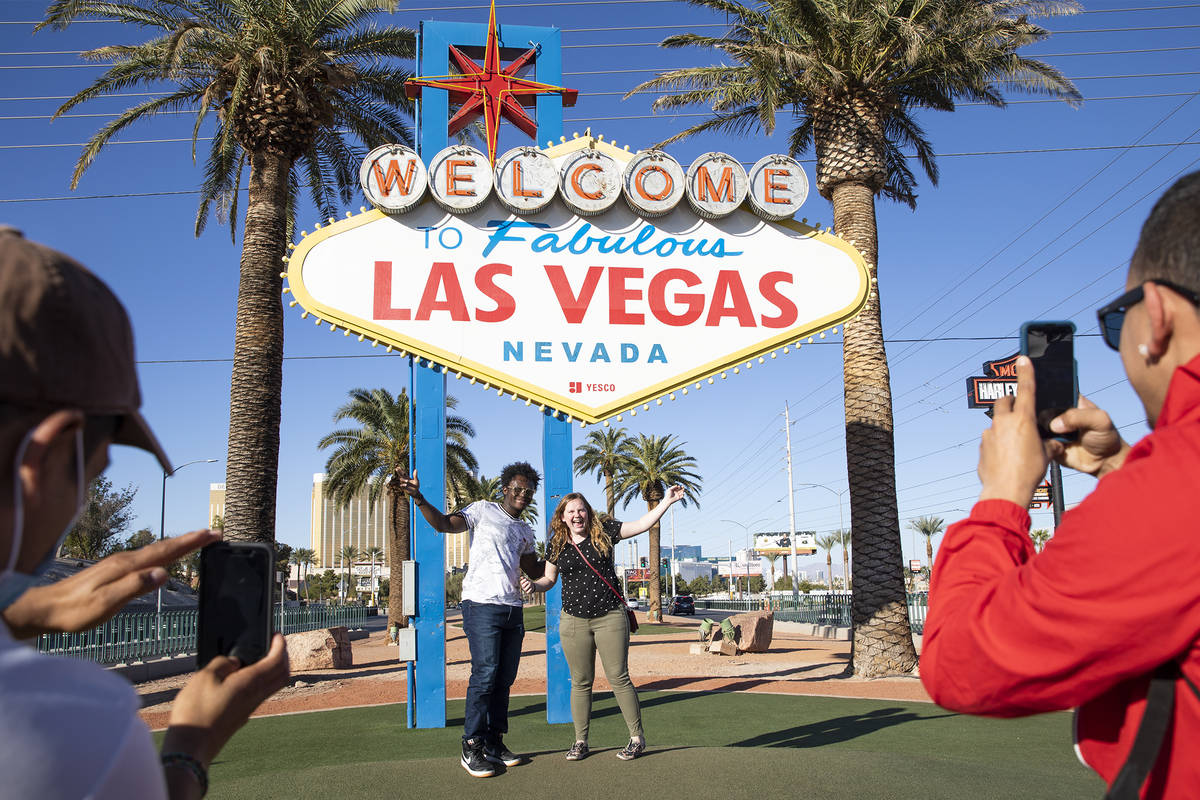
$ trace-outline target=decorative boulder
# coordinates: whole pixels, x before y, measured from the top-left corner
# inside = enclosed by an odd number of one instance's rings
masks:
[[[756,611],[731,616],[727,619],[737,631],[736,645],[740,652],[765,652],[769,649],[773,635],[773,611]]]
[[[346,627],[334,627],[286,635],[286,642],[291,672],[294,673],[325,669],[345,669],[353,666],[352,648]]]

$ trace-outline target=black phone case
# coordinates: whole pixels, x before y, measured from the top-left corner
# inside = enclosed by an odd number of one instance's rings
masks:
[[[1068,328],[1072,334],[1072,340],[1076,331],[1076,327],[1074,323],[1068,320],[1033,320],[1024,322],[1020,329],[1020,354],[1029,356],[1028,333],[1030,329],[1054,326],[1060,326]],[[1074,404],[1078,403],[1079,392],[1078,381],[1078,361],[1072,356],[1072,379]],[[1054,435],[1049,437],[1062,442],[1075,441],[1076,434],[1070,435]],[[1074,351],[1072,341],[1072,352]]]
[[[197,635],[197,668],[201,668],[218,655],[236,655],[243,664],[253,663],[266,655],[273,632],[272,596],[273,586],[274,554],[272,547],[262,543],[244,542],[217,542],[202,549],[200,563],[200,584]],[[260,583],[262,591],[265,595],[265,601],[256,605],[262,605],[261,615],[254,620],[266,635],[249,646],[243,646],[241,652],[233,653],[218,646],[218,631],[228,623],[217,618],[216,610],[208,607],[215,599],[215,588],[208,583],[212,575],[211,567],[206,572],[206,567],[213,558],[228,558],[237,550],[259,550],[265,567]],[[211,629],[216,624],[217,630]]]

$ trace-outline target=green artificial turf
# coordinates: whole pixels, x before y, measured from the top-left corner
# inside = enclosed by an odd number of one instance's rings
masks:
[[[581,762],[567,763],[562,756],[574,737],[570,724],[547,725],[543,697],[513,697],[507,742],[514,751],[529,755],[529,762],[489,779],[472,778],[458,765],[463,701],[448,703],[448,728],[407,730],[404,704],[253,719],[234,737],[211,769],[211,798],[348,798],[415,797],[424,800],[459,800],[484,794],[517,798],[564,795],[578,798],[655,795],[661,798],[729,798],[817,797],[821,800],[1040,798],[1100,798],[1103,784],[1073,757],[1069,714],[1054,714],[1019,720],[990,720],[953,714],[926,703],[918,703],[740,693],[645,692],[641,697],[649,753],[633,762],[619,762],[614,753],[628,739],[624,724],[609,692],[596,695],[590,737],[593,755]]]

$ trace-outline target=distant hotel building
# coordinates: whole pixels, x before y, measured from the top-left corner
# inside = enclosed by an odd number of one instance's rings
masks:
[[[369,500],[369,487],[365,487],[345,506],[338,505],[326,491],[326,475],[317,473],[313,477],[311,523],[311,547],[315,552],[320,570],[339,568],[341,564],[338,553],[347,545],[352,545],[361,552],[373,547],[380,547],[384,553],[383,563],[387,564],[390,553],[390,511],[387,493],[382,491],[372,509]],[[460,567],[467,563],[469,554],[468,533],[444,534],[446,541],[446,571]],[[361,564],[369,562],[360,557]]]
[[[667,546],[661,546],[662,558],[674,558],[677,560],[694,560],[698,561],[702,559],[701,551],[703,546],[689,545],[678,545],[674,548]]]
[[[210,505],[208,518],[205,525],[211,526],[219,518],[223,520],[225,513],[225,497],[226,483],[210,483]]]

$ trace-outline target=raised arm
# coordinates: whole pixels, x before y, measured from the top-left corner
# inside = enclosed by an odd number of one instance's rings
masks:
[[[49,585],[30,588],[2,612],[2,618],[17,639],[28,638],[42,633],[77,632],[90,629],[111,618],[135,597],[164,585],[168,578],[166,567],[194,550],[219,540],[221,533],[207,530],[194,532],[153,543],[137,550],[114,554],[75,574]]]
[[[658,522],[669,507],[676,502],[683,499],[685,493],[683,487],[679,485],[674,485],[668,489],[663,499],[651,510],[636,521],[622,523],[620,533],[621,539],[627,539],[645,532]]]
[[[426,520],[435,530],[445,533],[460,533],[467,530],[466,520],[462,515],[457,513],[446,515],[428,502],[421,493],[419,479],[415,470],[410,478],[401,478],[397,480],[398,485],[401,490],[412,497],[416,506]]]

